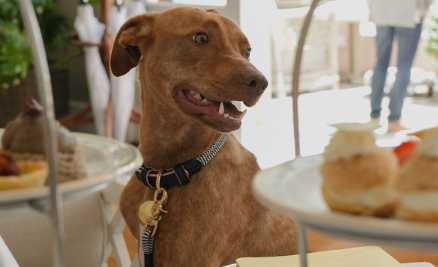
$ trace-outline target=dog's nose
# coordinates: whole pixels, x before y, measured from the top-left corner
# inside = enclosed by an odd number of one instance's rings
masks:
[[[268,86],[268,82],[265,76],[259,72],[255,71],[248,71],[243,74],[242,79],[244,84],[248,86],[252,89],[256,91],[257,94],[262,94]]]

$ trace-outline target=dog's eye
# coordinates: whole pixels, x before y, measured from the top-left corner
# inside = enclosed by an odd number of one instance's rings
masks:
[[[202,33],[198,33],[194,35],[193,35],[192,39],[197,43],[200,44],[204,44],[208,43],[208,36],[206,34]]]
[[[251,49],[250,48],[246,50],[245,55],[249,61],[250,59],[250,55]]]

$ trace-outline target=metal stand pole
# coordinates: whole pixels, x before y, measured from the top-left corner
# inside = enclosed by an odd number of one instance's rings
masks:
[[[31,0],[18,0],[21,13],[31,46],[34,62],[33,64],[36,74],[38,94],[44,108],[43,117],[45,137],[46,158],[49,164],[49,178],[50,190],[51,210],[50,214],[52,221],[53,236],[52,237],[53,266],[62,266],[63,259],[62,256],[62,243],[63,235],[61,218],[60,213],[60,196],[57,185],[57,167],[56,163],[57,141],[57,137],[54,130],[55,124],[54,106],[49,69],[48,64],[40,29]]]
[[[293,72],[292,88],[293,110],[294,137],[295,151],[295,155],[297,158],[301,154],[300,150],[299,129],[298,105],[299,85],[299,78],[301,61],[303,49],[309,26],[315,9],[319,1],[320,0],[313,0],[313,1],[307,14],[305,19],[301,30],[297,48],[296,53]]]
[[[303,267],[307,267],[307,245],[306,228],[304,224],[300,222],[298,222],[298,247],[300,258],[300,266]]]

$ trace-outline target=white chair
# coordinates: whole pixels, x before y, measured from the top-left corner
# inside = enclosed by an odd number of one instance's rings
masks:
[[[104,253],[104,261],[100,267],[107,267],[106,262],[112,251],[114,252],[114,256],[118,267],[139,267],[138,254],[137,254],[131,264],[131,262],[123,235],[123,231],[126,225],[126,224],[119,209],[114,210],[114,205],[119,205],[119,196],[125,185],[120,181],[113,184],[109,187],[100,192],[103,205],[103,211],[106,218],[107,240]]]

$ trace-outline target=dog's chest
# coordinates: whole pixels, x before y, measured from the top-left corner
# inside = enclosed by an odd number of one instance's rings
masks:
[[[182,187],[176,187],[169,190],[169,198],[165,208],[169,212],[162,217],[156,237],[156,244],[157,254],[166,254],[170,253],[177,261],[191,253],[195,253],[193,249],[186,250],[181,248],[193,247],[202,247],[202,251],[209,251],[214,254],[222,250],[230,254],[230,246],[223,240],[241,239],[245,233],[244,228],[247,220],[255,210],[256,204],[250,193],[247,178],[243,177],[248,175],[232,169],[221,170],[217,176],[212,177],[211,173],[218,172],[213,168],[201,172],[188,184]]]

